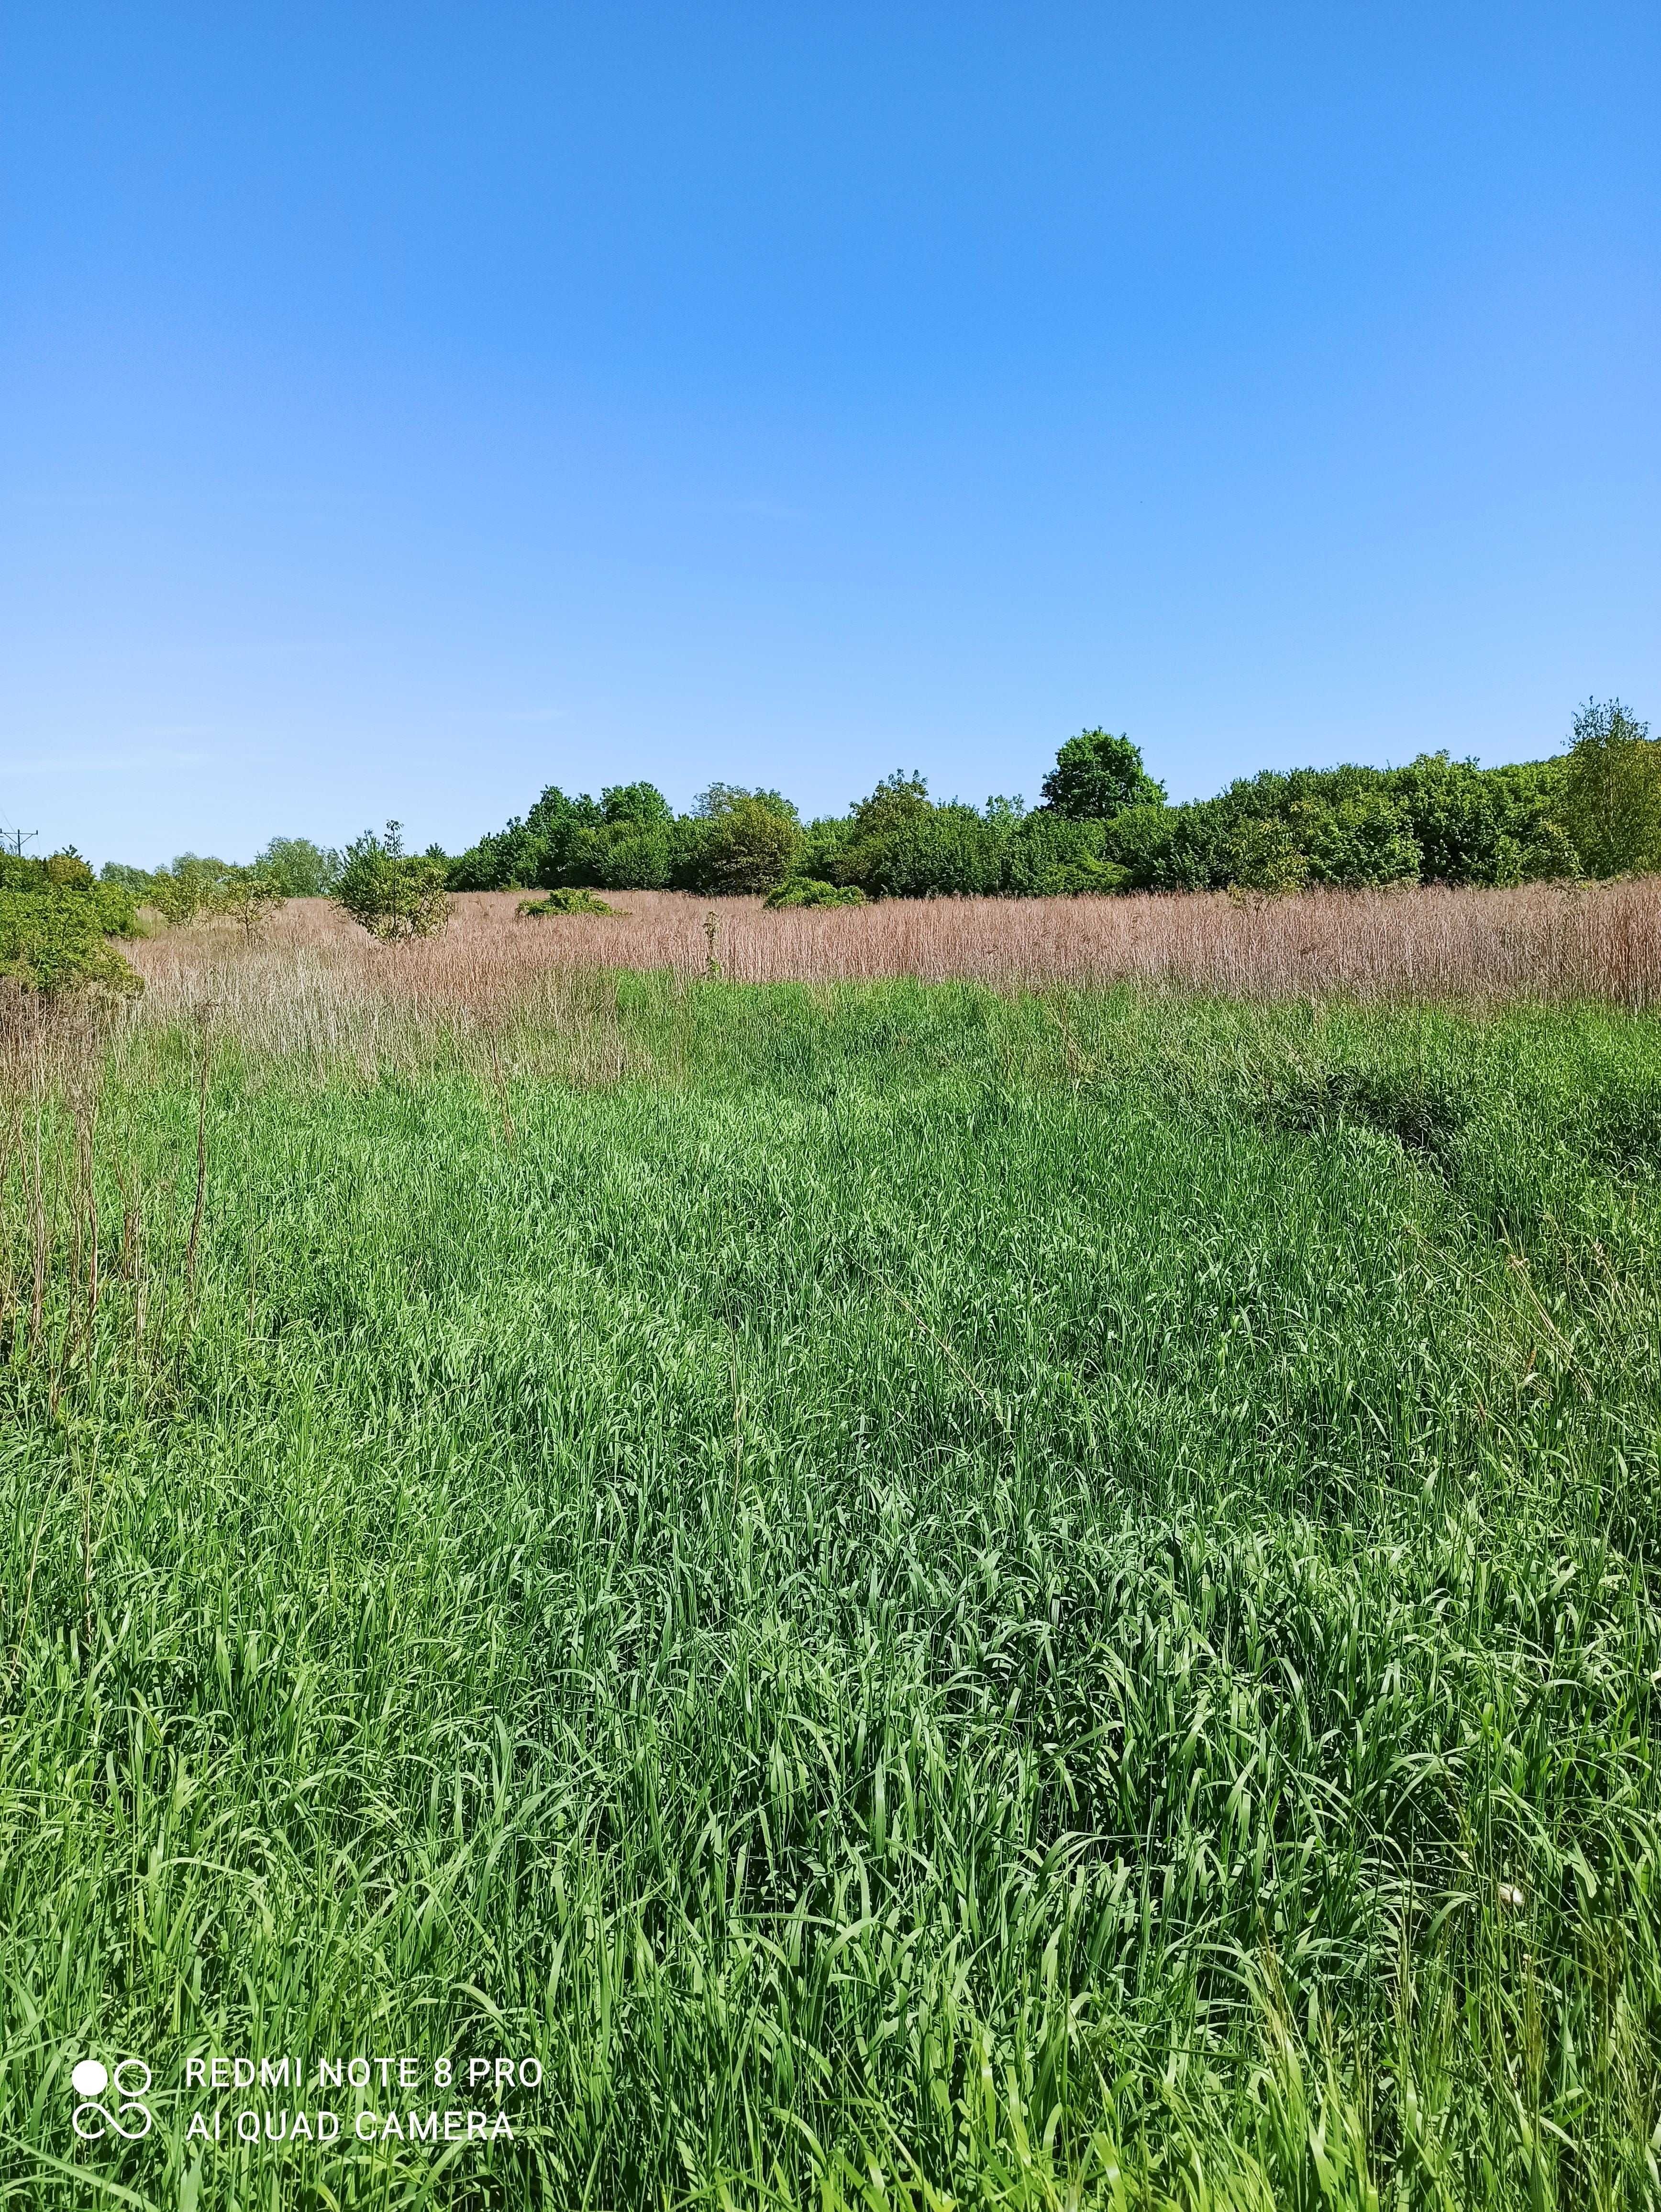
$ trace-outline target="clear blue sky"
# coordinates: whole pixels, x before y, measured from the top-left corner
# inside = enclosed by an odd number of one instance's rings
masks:
[[[7,0],[0,33],[0,816],[55,844],[150,863],[186,847],[243,858],[275,830],[337,839],[389,815],[456,849],[557,781],[575,789],[648,775],[681,804],[711,778],[780,785],[811,811],[838,810],[892,767],[922,768],[939,795],[1035,792],[1058,742],[1086,724],[1129,729],[1178,797],[1267,765],[1404,758],[1433,746],[1500,761],[1557,750],[1578,700],[1615,692],[1661,724],[1658,224],[1661,220],[1661,9],[1642,3],[1235,6],[557,4]]]

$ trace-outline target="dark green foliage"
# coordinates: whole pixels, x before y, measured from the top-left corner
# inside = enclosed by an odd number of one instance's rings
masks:
[[[1001,883],[1001,826],[987,822],[973,807],[959,803],[910,805],[909,793],[879,800],[862,818],[856,809],[854,830],[840,858],[839,871],[843,881],[855,884],[872,897],[916,897],[996,894]]]
[[[111,879],[95,880],[90,869],[72,848],[43,859],[0,854],[0,979],[30,994],[52,995],[88,984],[122,993],[137,991],[140,981],[108,939],[137,933],[134,902],[128,886]]]
[[[1075,820],[1103,820],[1129,806],[1161,802],[1165,788],[1146,774],[1140,749],[1126,736],[1098,728],[1084,732],[1064,743],[1042,786],[1043,805],[1056,813]]]
[[[1487,769],[1435,754],[1390,771],[1350,766],[1328,770],[1273,771],[1236,781],[1212,800],[1128,809],[1107,825],[1107,852],[1125,868],[1131,888],[1170,890],[1244,887],[1278,891],[1314,885],[1355,888],[1416,880],[1469,884],[1501,884],[1573,872],[1574,854],[1558,819],[1561,790],[1559,764],[1549,763]]]
[[[447,921],[447,865],[441,854],[406,855],[403,849],[400,824],[389,820],[382,837],[368,831],[349,846],[332,896],[337,904],[374,938],[387,940],[439,934]]]
[[[851,839],[865,840],[889,834],[931,813],[934,805],[928,797],[927,781],[920,774],[896,771],[879,781],[869,796],[855,803],[849,812],[849,832]]]
[[[776,886],[765,899],[766,907],[776,910],[810,908],[834,908],[866,903],[866,893],[855,884],[839,885],[813,878],[794,878]]]
[[[1481,769],[1472,762],[1455,762],[1445,752],[1421,756],[1404,768],[1382,773],[1381,784],[1403,811],[1421,855],[1421,879],[1450,884],[1502,884],[1575,873],[1576,857],[1561,823],[1561,763],[1552,761]]]
[[[607,824],[628,824],[640,826],[666,824],[673,819],[672,810],[661,792],[652,783],[642,781],[602,788],[600,801],[601,815]]]
[[[1019,800],[935,804],[920,774],[892,773],[843,816],[802,824],[781,793],[713,783],[683,818],[650,783],[606,787],[599,802],[547,790],[535,809],[451,865],[453,889],[494,889],[524,884],[760,892],[796,879],[861,888],[868,896],[1056,896],[1124,890],[1360,889],[1414,882],[1502,885],[1579,873],[1578,836],[1601,873],[1661,864],[1661,747],[1618,703],[1582,710],[1572,757],[1485,769],[1442,753],[1421,755],[1404,767],[1264,771],[1206,799],[1168,805],[1129,738],[1097,729],[1068,740],[1044,784],[1044,805],[1029,814]]]
[[[598,827],[605,819],[600,805],[587,794],[571,799],[557,785],[546,787],[526,817],[512,818],[504,830],[487,836],[449,864],[448,887],[459,890],[490,890],[556,884],[561,880],[578,833]]]
[[[1299,1071],[1271,1079],[1266,1116],[1275,1127],[1304,1132],[1340,1129],[1347,1124],[1363,1126],[1392,1137],[1412,1150],[1434,1157],[1445,1157],[1475,1109],[1475,1101],[1447,1074],[1421,1066],[1362,1064]]]
[[[697,829],[670,818],[637,822],[625,818],[575,833],[558,877],[564,884],[593,885],[613,890],[665,890],[675,885],[682,861],[698,842]],[[545,869],[543,880],[547,881],[551,869]]]

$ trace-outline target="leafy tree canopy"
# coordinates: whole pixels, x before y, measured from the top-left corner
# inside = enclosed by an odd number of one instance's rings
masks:
[[[672,811],[660,790],[647,781],[602,788],[600,805],[604,819],[608,824],[626,823],[642,826],[667,823],[672,819]]]
[[[1661,741],[1650,740],[1647,725],[1636,720],[1618,699],[1602,703],[1590,699],[1575,716],[1573,743],[1563,774],[1563,811],[1583,867],[1594,875],[1607,876],[1652,869],[1661,865]]]
[[[341,872],[343,860],[339,851],[322,848],[305,837],[277,836],[271,838],[255,859],[254,866],[276,882],[283,897],[326,896],[332,889]]]
[[[1106,819],[1129,806],[1164,800],[1164,787],[1146,775],[1141,751],[1128,736],[1098,728],[1084,732],[1064,743],[1042,787],[1043,803],[1050,811],[1073,819]]]

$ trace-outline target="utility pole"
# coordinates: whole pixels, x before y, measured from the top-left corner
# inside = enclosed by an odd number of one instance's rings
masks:
[[[15,857],[21,857],[25,842],[32,842],[38,836],[38,831],[24,832],[20,829],[7,832],[0,831],[0,847],[9,842],[9,848]]]

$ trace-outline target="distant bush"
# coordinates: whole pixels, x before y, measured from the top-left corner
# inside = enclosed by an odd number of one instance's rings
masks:
[[[219,909],[229,872],[228,865],[216,858],[187,853],[176,857],[169,868],[155,870],[150,878],[146,902],[155,907],[169,924],[180,927]]]
[[[216,906],[240,926],[246,941],[262,933],[267,921],[284,904],[286,895],[279,878],[265,865],[228,866],[217,889]]]
[[[777,885],[768,896],[764,902],[767,908],[776,910],[812,908],[836,908],[866,904],[866,893],[855,885],[838,885],[812,878],[795,878]]]
[[[541,917],[580,915],[617,915],[618,910],[583,888],[551,890],[539,901],[520,901],[516,911],[520,917]]]
[[[88,866],[71,848],[41,860],[0,854],[0,977],[30,994],[51,995],[87,985],[126,994],[141,988],[140,980],[109,942],[110,938],[137,934],[131,892],[118,883],[95,880]]]
[[[344,862],[332,895],[337,905],[374,937],[384,940],[435,935],[441,932],[448,920],[449,901],[446,886],[447,864],[441,855],[405,855],[399,823],[389,820],[380,838],[368,831],[347,848]]]

